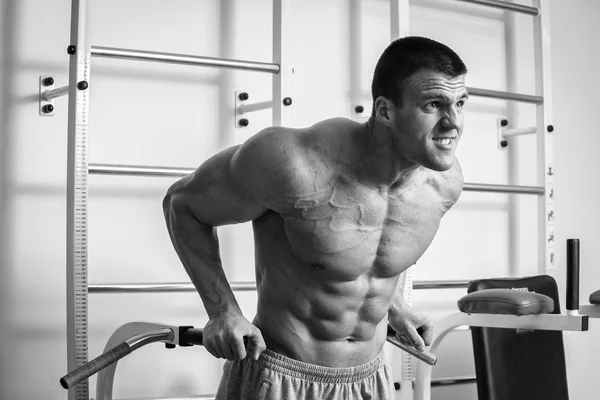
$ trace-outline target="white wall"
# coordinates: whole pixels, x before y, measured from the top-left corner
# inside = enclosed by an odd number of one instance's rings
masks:
[[[581,238],[581,275],[580,304],[588,304],[589,294],[600,288],[600,271],[598,264],[600,249],[597,244],[600,240],[599,222],[600,184],[598,177],[600,140],[594,96],[600,91],[600,82],[596,79],[600,57],[596,39],[600,33],[596,17],[600,14],[600,2],[579,0],[571,2],[552,2],[552,52],[554,111],[554,124],[558,130],[555,145],[556,181],[557,241],[563,246],[558,256],[558,264],[562,267],[557,276],[565,277],[565,239],[570,238]],[[600,353],[600,320],[590,320],[590,331],[584,334],[565,333],[570,390],[573,399],[595,399],[600,391],[600,383],[598,379],[598,367],[594,360]],[[561,279],[561,288],[566,283]]]
[[[0,399],[67,399],[57,380],[66,373],[65,261],[66,98],[57,99],[54,117],[40,117],[37,111],[37,80],[40,75],[54,75],[58,87],[67,84],[70,1],[0,0],[0,238]],[[239,142],[271,122],[269,110],[252,115],[249,129],[234,129],[233,109],[234,91],[247,90],[253,102],[270,99],[271,77],[255,73],[92,59],[89,162],[194,167],[216,151]],[[600,286],[600,276],[594,267],[599,184],[587,178],[586,170],[599,167],[594,151],[599,148],[593,125],[594,67],[600,60],[593,48],[600,30],[592,21],[600,6],[592,0],[552,3],[552,40],[558,244],[573,236],[582,239],[582,300]],[[271,59],[271,0],[131,1],[92,1],[92,44],[97,45],[262,61]],[[292,126],[304,126],[331,116],[351,116],[351,90],[359,93],[367,112],[370,80],[377,57],[389,41],[387,0],[360,0],[361,32],[351,36],[349,1],[298,1],[292,26],[295,45],[294,109]],[[167,238],[161,212],[161,199],[172,178],[89,177],[89,283],[168,282],[188,280]],[[511,200],[509,196],[466,193],[443,221],[437,239],[413,270],[415,280],[460,279],[536,273],[535,240],[535,199]],[[533,93],[532,57],[520,57],[531,49],[531,20],[524,17],[509,18],[503,12],[450,1],[414,0],[410,12],[411,34],[433,37],[451,46],[462,56],[470,70],[468,86]],[[173,397],[215,392],[221,365],[201,348],[166,350],[159,345],[145,347],[118,364],[114,398]],[[529,137],[514,143],[510,152],[496,149],[495,118],[511,115],[522,125],[534,122],[531,105],[517,108],[504,102],[473,98],[468,107],[465,135],[458,152],[467,182],[535,184]],[[89,296],[89,358],[99,355],[109,335],[121,324],[135,320],[202,326],[207,319],[197,294],[123,294]],[[600,352],[598,326],[594,320],[587,334],[566,334],[572,399],[586,399],[600,383],[594,382],[592,352]],[[225,269],[231,281],[253,281],[251,229],[246,225],[219,229]],[[442,346],[434,377],[473,375],[469,333],[453,333]],[[438,318],[453,310],[463,290],[414,292],[414,304]],[[475,385],[434,390],[434,398],[475,399]],[[253,316],[255,306],[253,293],[237,294],[248,319]],[[511,223],[518,227],[518,240],[510,239]],[[559,247],[558,264],[564,264],[564,248]],[[564,288],[564,271],[558,270],[557,279]],[[519,212],[515,219],[508,213],[512,206]],[[510,36],[513,24],[519,36]],[[359,70],[361,79],[350,80]],[[90,383],[93,398],[95,378]]]

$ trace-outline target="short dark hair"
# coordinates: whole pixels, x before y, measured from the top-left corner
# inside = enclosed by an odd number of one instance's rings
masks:
[[[467,68],[459,56],[448,46],[428,38],[415,36],[408,36],[393,41],[383,52],[376,65],[371,89],[373,105],[379,96],[383,96],[393,101],[397,106],[401,106],[401,100],[404,90],[405,81],[414,74],[425,70],[429,70],[443,74],[450,78],[455,78],[467,73]]]

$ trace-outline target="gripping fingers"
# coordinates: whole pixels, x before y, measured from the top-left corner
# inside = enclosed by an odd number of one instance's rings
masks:
[[[408,330],[408,334],[406,335],[410,345],[420,351],[423,351],[424,349],[425,344],[423,340],[419,334],[416,328],[411,326]]]
[[[405,334],[401,333],[396,333],[396,336],[401,343],[408,346],[413,346],[413,344],[412,342]]]
[[[203,345],[204,345],[205,349],[213,356],[216,358],[224,358],[221,352],[220,347],[216,347],[211,343],[207,341],[205,341]]]
[[[248,336],[248,341],[251,347],[251,356],[254,360],[258,360],[261,353],[266,349],[266,345],[262,336],[260,330],[256,329],[252,334]]]
[[[219,348],[218,349],[218,354],[219,352],[220,356],[219,358],[223,358],[229,360],[233,359],[232,358],[232,353],[228,343],[218,342],[215,347]]]
[[[246,356],[246,351],[244,343],[243,338],[237,338],[232,339],[230,342],[229,346],[234,358],[232,359],[239,360],[244,359]]]
[[[422,338],[424,342],[425,345],[428,346],[431,344],[433,337],[433,326],[430,324],[424,324],[423,326],[419,327],[417,331]]]

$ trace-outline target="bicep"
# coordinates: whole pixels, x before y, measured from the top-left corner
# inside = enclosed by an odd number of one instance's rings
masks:
[[[219,153],[205,162],[193,173],[183,178],[174,185],[171,190],[172,203],[174,208],[191,213],[198,221],[210,226],[219,226],[250,221],[259,217],[266,212],[267,208],[251,199],[245,185],[240,184],[238,179],[233,178],[232,170],[232,158],[240,146],[235,146]]]

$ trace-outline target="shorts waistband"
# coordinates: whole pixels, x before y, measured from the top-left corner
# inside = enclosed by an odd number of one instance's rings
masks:
[[[327,367],[308,363],[296,360],[282,355],[267,349],[259,356],[257,363],[266,368],[278,373],[299,378],[306,381],[337,384],[338,383],[352,383],[361,381],[368,377],[373,375],[379,370],[385,366],[385,362],[383,349],[373,360],[358,366],[342,368]]]

